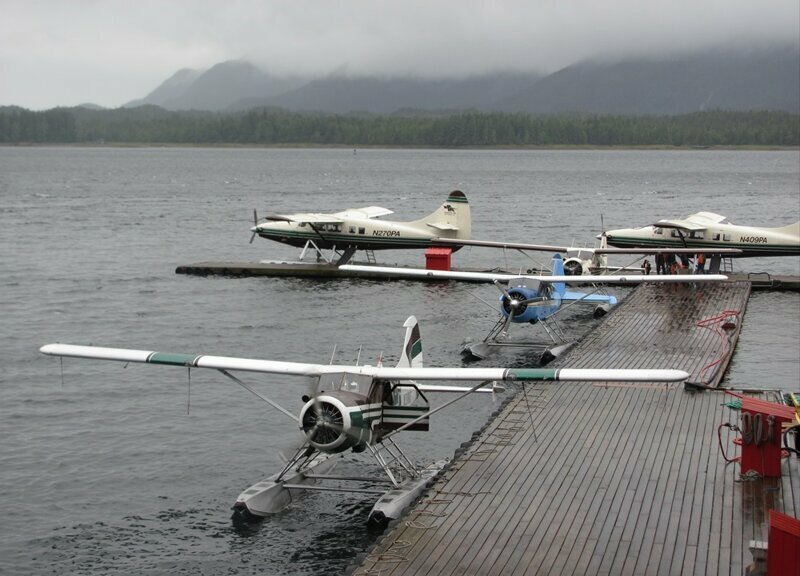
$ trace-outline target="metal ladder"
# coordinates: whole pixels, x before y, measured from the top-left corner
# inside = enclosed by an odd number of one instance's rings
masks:
[[[399,486],[402,481],[402,477],[399,482],[396,474],[404,473],[410,477],[416,477],[420,474],[415,466],[395,443],[391,438],[384,438],[380,443],[367,445],[372,454],[383,469],[395,487]]]
[[[376,264],[377,262],[376,258],[374,254],[374,250],[368,249],[363,251],[366,253],[367,262],[372,264]]]

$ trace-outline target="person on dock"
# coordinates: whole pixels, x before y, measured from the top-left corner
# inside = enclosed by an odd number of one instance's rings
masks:
[[[645,275],[650,275],[651,269],[651,265],[648,259],[646,257],[643,261],[642,266]]]
[[[666,273],[666,256],[660,253],[655,254],[656,270],[657,275],[661,275]]]
[[[705,274],[705,253],[700,253],[696,255],[695,262],[695,274]]]

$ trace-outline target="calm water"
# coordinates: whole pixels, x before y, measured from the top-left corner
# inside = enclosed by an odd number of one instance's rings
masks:
[[[338,210],[349,206],[380,205],[393,209],[398,219],[416,219],[435,209],[453,188],[465,191],[472,205],[474,238],[590,244],[603,216],[606,228],[645,224],[659,218],[712,209],[738,222],[772,227],[800,220],[800,156],[799,152],[529,151],[275,150],[48,148],[0,148],[0,359],[0,573],[7,574],[251,574],[315,574],[340,572],[378,537],[363,526],[370,503],[356,496],[316,494],[250,530],[232,526],[229,507],[240,491],[280,467],[279,451],[289,451],[301,438],[288,420],[220,376],[195,369],[189,382],[183,369],[96,362],[63,361],[39,355],[38,346],[53,341],[327,363],[336,343],[339,363],[360,361],[372,364],[382,352],[392,362],[401,345],[403,319],[413,312],[420,320],[429,365],[460,365],[459,345],[466,336],[482,337],[496,315],[476,298],[496,299],[493,287],[357,281],[197,278],[173,274],[177,265],[208,259],[268,259],[296,257],[296,250],[259,239],[248,245],[252,211]],[[752,296],[728,383],[800,389],[800,294],[773,293]],[[403,444],[416,459],[449,456],[496,408],[488,398],[467,398],[460,407],[433,421],[434,434],[409,434]],[[297,378],[244,377],[288,407],[298,408],[306,384]],[[465,248],[454,257],[456,265],[530,265],[523,257]],[[800,258],[737,261],[735,269],[800,274]],[[381,261],[423,264],[421,253],[378,253]],[[591,322],[576,316],[564,322],[567,331],[579,332]],[[343,467],[358,473],[375,468],[349,457]],[[506,355],[484,365],[529,362],[525,357]]]

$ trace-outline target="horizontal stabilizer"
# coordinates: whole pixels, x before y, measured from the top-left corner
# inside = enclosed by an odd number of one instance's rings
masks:
[[[433,228],[440,230],[447,230],[456,231],[460,229],[457,226],[444,222],[428,222],[427,225]]]
[[[616,297],[602,294],[589,294],[578,292],[566,291],[562,297],[562,301],[574,301],[590,303],[607,303],[612,305],[616,305],[617,301]]]

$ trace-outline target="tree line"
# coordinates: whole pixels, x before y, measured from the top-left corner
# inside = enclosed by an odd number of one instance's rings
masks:
[[[467,112],[444,115],[344,115],[301,113],[265,108],[233,113],[189,111],[173,112],[152,105],[129,109],[98,110],[83,108],[57,108],[45,111],[32,111],[17,107],[0,107],[0,143],[102,143],[216,145],[311,145],[444,147],[545,146],[800,146],[800,114],[764,111],[738,112],[713,110],[673,116],[634,116],[587,114],[541,115]]]

